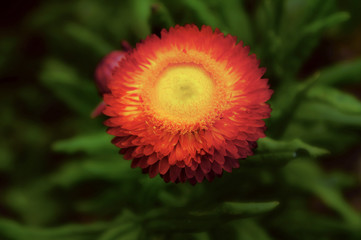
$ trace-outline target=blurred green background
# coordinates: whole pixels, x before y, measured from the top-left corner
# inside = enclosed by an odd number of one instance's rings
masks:
[[[0,240],[56,240],[185,239],[204,240],[227,239],[263,240],[276,239],[361,239],[361,15],[360,0],[181,0],[177,1],[155,0],[135,0],[113,1],[80,0],[68,1],[41,0],[27,1],[13,0],[2,4],[0,42],[1,113],[0,164]],[[104,55],[121,47],[121,41],[126,40],[133,46],[151,33],[159,34],[161,29],[185,23],[206,24],[237,37],[251,47],[251,52],[256,53],[263,67],[267,67],[266,76],[275,92],[270,102],[273,109],[271,118],[267,120],[268,130],[266,138],[260,140],[255,156],[242,160],[241,168],[210,183],[206,182],[192,186],[188,184],[166,184],[158,177],[150,179],[138,169],[132,169],[111,144],[102,122],[105,118],[90,119],[90,113],[101,99],[95,89],[93,76],[95,68]]]

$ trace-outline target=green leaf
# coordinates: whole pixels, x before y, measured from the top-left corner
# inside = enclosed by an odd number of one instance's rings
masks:
[[[44,63],[43,69],[40,74],[40,79],[45,86],[52,90],[57,97],[65,102],[69,107],[77,112],[82,114],[88,116],[97,103],[97,93],[94,85],[92,81],[82,79],[78,74],[75,69],[61,61],[57,59],[49,58]]]
[[[313,146],[306,143],[299,139],[294,139],[290,141],[278,141],[267,137],[258,140],[258,147],[256,151],[255,155],[248,157],[244,160],[239,163],[245,166],[253,166],[257,167],[262,166],[270,167],[273,166],[278,167],[286,165],[290,161],[297,158],[302,157],[318,157],[329,153],[329,151],[325,149]]]
[[[149,23],[149,19],[151,15],[151,0],[133,0],[135,1],[131,1],[132,5],[131,10],[133,14],[133,30],[136,34],[138,38],[143,39],[144,39],[149,35],[151,34],[151,29]]]
[[[158,196],[159,200],[165,205],[173,207],[182,207],[186,204],[187,200],[188,200],[186,196],[175,196],[169,192],[164,190],[162,192],[161,190]]]
[[[333,107],[328,104],[313,102],[304,102],[301,106],[297,113],[296,118],[303,120],[310,120],[314,121],[317,120],[321,120],[326,122],[330,122],[338,124],[354,126],[355,127],[361,127],[361,114],[351,114],[345,113]]]
[[[255,155],[247,157],[247,158],[239,162],[243,165],[241,166],[254,167],[261,167],[259,166],[268,167],[280,167],[285,165],[290,161],[298,157],[297,153],[293,151],[283,151],[285,152],[265,153],[256,153]]]
[[[254,221],[250,219],[244,219],[236,221],[235,221],[230,224],[234,227],[237,238],[237,239],[248,240],[271,240],[271,239],[267,233],[264,228],[259,225]]]
[[[45,2],[44,4],[40,4],[37,8],[30,12],[31,16],[26,19],[28,20],[24,23],[31,29],[39,30],[41,29],[45,34],[51,32],[50,28],[58,24],[62,24],[64,21],[64,16],[68,14],[73,10],[74,4],[62,2],[63,3],[57,2]]]
[[[0,171],[7,170],[9,170],[14,167],[14,161],[13,163],[14,158],[14,154],[8,146],[0,146]]]
[[[315,86],[308,91],[307,96],[310,100],[317,100],[326,103],[343,112],[351,114],[361,114],[361,102],[355,97],[350,94],[331,87],[325,86]]]
[[[292,0],[288,1],[280,1],[285,4],[284,15],[281,17],[280,24],[273,24],[275,17],[271,14],[267,14],[273,17],[263,17],[263,25],[267,28],[258,35],[264,37],[264,32],[268,32],[263,45],[263,50],[266,54],[267,59],[273,66],[270,70],[275,72],[277,76],[285,81],[289,81],[296,75],[303,63],[310,55],[312,51],[317,45],[323,31],[349,18],[348,13],[342,12],[333,13],[336,6],[335,1],[305,0],[306,1]],[[263,1],[271,5],[273,1]],[[267,11],[271,13],[274,11]]]
[[[159,2],[155,2],[157,3],[153,3],[152,8],[152,13],[150,18],[150,22],[152,27],[157,27],[161,29],[164,28],[168,29],[173,26],[175,25],[174,22],[174,21],[168,10],[164,4]]]
[[[218,28],[224,30],[224,24],[215,14],[203,0],[195,0],[197,1],[191,0],[182,0],[182,1],[186,6],[194,11],[203,24]]]
[[[317,74],[310,78],[306,81],[300,83],[290,82],[282,85],[278,90],[278,94],[274,97],[271,106],[276,110],[272,112],[272,118],[270,119],[272,128],[270,130],[270,135],[274,138],[281,138],[284,134],[288,126],[294,118],[294,116],[307,93],[315,84],[318,80],[318,76]]]
[[[108,224],[99,222],[97,223],[85,225],[67,225],[59,227],[53,228],[47,228],[45,229],[26,226],[23,226],[13,221],[5,219],[0,219],[0,235],[1,239],[20,240],[27,240],[31,239],[42,240],[65,240],[63,239],[72,240],[92,240],[103,231],[108,227]]]
[[[315,162],[303,160],[295,160],[289,164],[283,169],[286,180],[292,185],[303,189],[311,192],[321,198],[325,204],[336,211],[349,223],[354,226],[361,226],[361,215],[355,212],[349,204],[345,200],[342,195],[341,191],[332,182],[328,181],[326,176]]]
[[[210,238],[208,233],[206,232],[202,232],[198,233],[193,233],[192,236],[194,239],[195,240],[211,240],[211,238]]]
[[[123,223],[120,223],[119,226],[112,228],[107,231],[104,232],[98,240],[108,240],[127,239],[131,240],[132,239],[136,240],[140,232],[138,228],[136,228],[133,222],[127,222]]]
[[[218,207],[207,210],[200,210],[184,212],[188,210],[182,208],[178,209],[171,209],[163,211],[159,210],[155,212],[150,212],[146,218],[146,227],[149,231],[164,232],[197,232],[206,230],[232,220],[242,218],[246,218],[262,214],[272,210],[280,203],[276,202],[251,203],[229,202],[224,202]]]
[[[331,85],[344,85],[354,83],[360,83],[361,81],[361,58],[358,58],[357,60],[351,61],[336,64],[336,65],[328,67],[324,69],[320,70],[318,83],[322,84]]]
[[[325,124],[325,120],[316,120],[308,121],[310,120],[302,121],[298,120],[292,122],[284,136],[285,139],[289,139],[297,136],[307,142],[321,146],[324,148],[329,149],[332,154],[341,154],[345,152],[351,146],[353,146],[359,142],[360,142],[360,137],[358,133],[352,129],[347,129],[347,131],[343,125],[336,126],[335,124]],[[336,138],[339,141],[335,141]]]
[[[111,157],[106,155],[101,159],[93,159],[81,160],[77,159],[70,162],[63,167],[57,172],[52,175],[50,181],[61,186],[65,187],[69,187],[74,184],[80,181],[90,179],[104,179],[112,181],[118,181],[130,178],[133,178],[139,175],[139,172],[135,171],[130,168],[130,162],[124,160],[121,156]]]
[[[74,23],[70,23],[64,26],[64,32],[69,36],[71,40],[75,41],[84,46],[87,46],[89,49],[89,51],[93,51],[97,52],[100,57],[104,56],[105,55],[114,49],[114,48],[103,39],[101,37],[99,34],[96,34],[91,31],[87,27]]]
[[[238,38],[247,44],[251,44],[253,40],[250,21],[249,17],[246,12],[240,1],[234,0],[230,0],[226,1],[220,2],[219,6],[221,11],[222,11],[223,15],[226,20],[226,23],[229,28],[229,30],[230,34],[238,36]]]
[[[231,216],[238,217],[248,217],[253,216],[267,212],[272,210],[279,205],[279,202],[273,201],[275,202],[254,203],[250,203],[230,202],[226,202],[221,205],[220,208],[215,209],[214,212],[218,215],[225,217]]]
[[[46,182],[39,181],[35,183],[29,183],[24,186],[13,187],[8,191],[4,194],[4,199],[8,207],[18,214],[24,223],[34,226],[40,226],[47,223],[55,220],[59,215],[61,211],[58,204],[48,195],[48,186]]]
[[[309,34],[313,34],[320,31],[325,28],[341,23],[348,20],[350,17],[349,13],[345,12],[338,12],[326,18],[315,21],[305,27],[303,31],[303,34],[307,35]]]
[[[112,136],[111,136],[105,132],[95,133],[86,135],[82,135],[72,138],[55,142],[52,147],[56,151],[70,153],[81,152],[85,152],[89,154],[89,155],[93,155],[98,153],[104,155],[105,151],[107,153],[115,152],[116,148],[111,143]]]
[[[349,239],[359,239],[359,236],[361,236],[361,232],[359,226],[353,226],[345,222],[341,219],[332,218],[323,214],[317,214],[309,211],[308,207],[297,207],[289,211],[285,211],[282,213],[278,214],[277,218],[273,218],[271,225],[276,228],[281,229],[283,233],[287,234],[288,238],[292,239],[296,235],[303,234],[307,234],[303,236],[339,236],[350,235],[354,233],[357,237]]]
[[[268,137],[264,138],[259,139],[258,144],[258,151],[263,153],[264,152],[295,152],[298,150],[305,150],[312,157],[318,157],[329,153],[329,151],[328,150],[313,146],[306,143],[299,139],[294,139],[290,141],[280,141],[274,140]]]

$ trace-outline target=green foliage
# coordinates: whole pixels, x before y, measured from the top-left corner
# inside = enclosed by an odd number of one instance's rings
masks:
[[[83,151],[89,154],[89,155],[98,154],[104,155],[108,152],[113,152],[114,147],[108,143],[111,141],[112,137],[104,132],[95,133],[89,134],[83,136],[79,136],[69,139],[63,140],[57,141],[59,142],[54,143],[53,148],[56,151],[60,151],[68,153],[74,153],[79,151]]]
[[[344,85],[352,83],[359,83],[361,76],[361,59],[359,58],[353,61],[340,63],[334,66],[329,67],[325,69],[322,69],[321,72],[319,82],[326,85]]]
[[[96,103],[96,99],[92,99],[89,93],[93,93],[96,97],[96,90],[90,81],[82,80],[73,68],[58,60],[54,59],[49,59],[44,62],[44,68],[39,77],[42,82],[59,98],[68,104],[68,106],[72,108],[77,112],[88,116],[93,107]]]
[[[352,37],[350,31],[359,24],[355,8],[358,4],[357,0],[342,1],[330,0],[263,0],[259,1],[235,0],[188,0],[172,1],[160,0],[110,1],[79,0],[70,2],[41,1],[13,25],[14,29],[4,29],[4,37],[0,39],[0,79],[8,80],[1,89],[3,102],[0,124],[2,131],[0,150],[0,240],[98,240],[189,239],[194,240],[241,239],[260,240],[283,239],[346,239],[355,240],[361,238],[361,215],[354,201],[360,198],[360,181],[357,177],[356,161],[349,160],[351,155],[360,158],[359,148],[361,140],[361,102],[355,94],[361,87],[361,59],[358,55],[344,62],[341,57],[331,60],[321,54],[323,59],[312,62],[312,54],[325,48],[325,42],[334,44],[327,51],[337,52],[337,44]],[[275,93],[270,101],[273,112],[267,123],[267,137],[259,140],[254,156],[241,160],[241,167],[210,183],[206,182],[193,186],[189,184],[167,184],[158,176],[153,179],[130,167],[130,163],[119,155],[102,123],[105,118],[90,119],[90,113],[100,101],[93,80],[94,69],[103,56],[112,50],[120,49],[120,41],[125,40],[134,46],[152,32],[158,34],[162,28],[186,23],[205,24],[236,36],[250,47],[267,69],[266,77]]]

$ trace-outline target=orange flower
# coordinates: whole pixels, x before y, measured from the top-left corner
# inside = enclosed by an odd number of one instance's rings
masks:
[[[103,96],[107,106],[103,113],[111,117],[104,123],[109,127],[108,133],[115,136],[112,143],[119,147],[125,159],[132,160],[131,167],[139,167],[152,178],[159,174],[166,182],[202,182],[205,177],[210,181],[216,176],[220,176],[224,170],[230,172],[239,166],[239,159],[252,155],[252,150],[259,138],[264,137],[265,124],[263,119],[270,117],[271,108],[265,103],[270,97],[272,92],[267,84],[268,80],[261,78],[266,69],[258,67],[259,63],[254,54],[249,56],[249,47],[245,47],[230,35],[225,36],[218,29],[213,32],[210,26],[203,26],[200,31],[195,25],[186,25],[163,30],[160,38],[153,34],[141,43],[120,62],[109,85],[110,93]]]

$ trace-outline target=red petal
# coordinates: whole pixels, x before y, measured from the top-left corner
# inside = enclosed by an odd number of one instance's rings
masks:
[[[153,146],[151,145],[147,145],[146,147],[145,145],[144,151],[143,149],[144,155],[148,156],[152,153],[154,152]]]
[[[205,175],[206,179],[211,182],[212,181],[214,181],[212,180],[216,177],[215,176],[214,172],[209,172],[209,173]]]
[[[211,164],[209,160],[204,158],[203,157],[200,165],[200,166],[204,174],[206,174],[210,172],[211,168]]]
[[[189,177],[189,179],[194,177],[195,173],[196,172],[190,169],[192,168],[187,167],[183,168],[185,169],[185,173],[187,177],[188,179]]]
[[[171,151],[171,152],[168,158],[170,166],[171,165],[175,165],[177,161],[175,151]]]
[[[158,162],[156,163],[155,164],[150,166],[149,170],[149,174],[150,178],[152,178],[156,176],[159,172],[159,169]]]
[[[222,173],[222,169],[221,165],[217,164],[219,163],[214,162],[212,165],[212,171],[217,174],[221,174]]]
[[[159,159],[158,159],[156,154],[154,153],[148,157],[147,162],[149,165],[153,165],[155,163],[159,161]]]
[[[170,166],[168,162],[168,159],[165,157],[161,159],[159,163],[159,173],[162,174],[166,174],[168,171]]]
[[[204,174],[200,168],[197,168],[196,172],[195,173],[195,177],[197,181],[198,182],[202,182],[204,178]]]
[[[184,168],[182,169],[181,170],[181,171],[179,175],[179,178],[180,182],[185,182],[187,180],[187,176],[186,176]]]
[[[170,175],[170,179],[172,182],[176,182],[177,178],[178,179],[181,169],[179,167],[175,166],[171,166],[170,171],[169,169]]]
[[[134,168],[139,166],[138,163],[139,165],[140,158],[135,158],[137,159],[133,159],[131,163],[131,168]]]
[[[217,151],[215,151],[214,154],[214,159],[218,164],[223,165],[225,163],[225,159],[223,155],[222,155]]]
[[[232,168],[231,161],[228,159],[226,159],[224,166],[223,164],[223,169],[228,172],[232,172]]]

